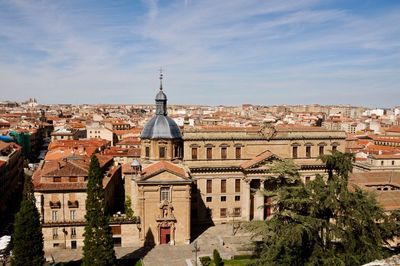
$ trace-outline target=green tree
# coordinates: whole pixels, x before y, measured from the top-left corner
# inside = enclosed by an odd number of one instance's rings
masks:
[[[127,218],[130,219],[134,218],[134,213],[131,206],[132,202],[131,204],[131,198],[128,196],[126,196],[125,203],[125,213]]]
[[[215,266],[222,266],[223,264],[222,258],[221,258],[220,254],[217,249],[214,249],[213,252],[213,258]]]
[[[359,265],[385,256],[387,241],[393,238],[398,232],[399,225],[395,224],[398,216],[394,214],[389,216],[385,214],[373,195],[356,187],[349,192],[347,180],[352,167],[352,156],[334,151],[332,155],[324,156],[323,161],[327,164],[328,174],[327,180],[318,175],[315,180],[305,184],[297,182],[289,182],[289,186],[282,182],[283,186],[276,188],[274,215],[270,220],[251,223],[249,227],[254,235],[262,236],[260,259],[253,264],[258,265]]]
[[[33,265],[31,266],[43,265],[45,262],[43,247],[43,238],[40,221],[40,215],[35,205],[35,200],[32,180],[30,176],[26,175],[24,183],[23,197],[19,211],[16,215],[14,226],[13,243],[13,255],[11,260],[11,264],[17,266],[21,265],[22,266]]]
[[[87,190],[86,211],[85,220],[86,218],[86,223],[84,235],[83,260],[83,265],[116,265],[116,259],[113,244],[111,229],[109,225],[109,218],[105,211],[105,205],[104,192],[102,184],[102,177],[103,175],[96,155],[92,155],[89,168]]]

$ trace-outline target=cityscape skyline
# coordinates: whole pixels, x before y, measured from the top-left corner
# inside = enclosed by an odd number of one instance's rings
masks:
[[[83,3],[79,1],[58,2],[0,1],[0,91],[3,96],[1,100],[22,101],[35,96],[42,103],[102,104],[121,103],[127,104],[152,103],[152,96],[158,87],[158,69],[162,67],[165,74],[164,86],[173,104],[238,105],[245,103],[267,105],[297,105],[317,104],[327,105],[346,104],[370,107],[388,107],[398,105],[400,73],[399,32],[397,24],[400,19],[400,4],[395,1],[318,1],[314,0],[294,1],[233,1],[217,3],[208,1],[163,1],[133,1],[106,2],[91,1]]]

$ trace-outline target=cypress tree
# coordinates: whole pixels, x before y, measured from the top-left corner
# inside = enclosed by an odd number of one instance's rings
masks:
[[[109,225],[109,218],[105,211],[105,205],[104,192],[102,184],[102,173],[97,156],[92,155],[89,169],[87,190],[86,211],[85,220],[86,218],[86,223],[84,235],[83,260],[83,265],[96,265],[100,266],[105,265],[116,265],[116,259],[113,244],[111,229]]]
[[[43,265],[45,262],[43,247],[43,238],[40,221],[40,215],[35,205],[35,201],[32,180],[30,176],[26,175],[24,183],[23,197],[19,211],[16,215],[14,226],[13,243],[13,255],[11,260],[11,264],[17,266],[27,266],[31,265],[34,266]]]

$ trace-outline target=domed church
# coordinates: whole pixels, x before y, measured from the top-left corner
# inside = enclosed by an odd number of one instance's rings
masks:
[[[170,160],[182,159],[183,144],[181,132],[178,126],[173,119],[167,116],[167,95],[163,92],[162,81],[163,77],[161,73],[160,78],[160,89],[155,99],[156,105],[156,114],[144,127],[141,133],[141,158],[148,160]]]
[[[156,109],[155,116],[150,119],[144,127],[141,133],[141,159],[131,166],[133,170],[131,191],[132,195],[134,211],[140,218],[139,236],[142,243],[146,245],[159,244],[186,244],[190,243],[190,226],[191,222],[190,217],[191,199],[190,195],[192,182],[189,172],[182,164],[183,150],[183,141],[180,129],[176,123],[167,114],[167,97],[163,90],[162,83],[162,73],[160,76],[160,87],[155,99],[156,105]]]

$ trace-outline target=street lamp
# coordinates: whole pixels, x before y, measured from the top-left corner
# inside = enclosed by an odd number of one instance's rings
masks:
[[[192,252],[196,253],[195,254],[195,266],[199,265],[197,263],[197,252],[201,251],[200,250],[200,246],[199,248],[196,240],[193,244],[193,247]]]

